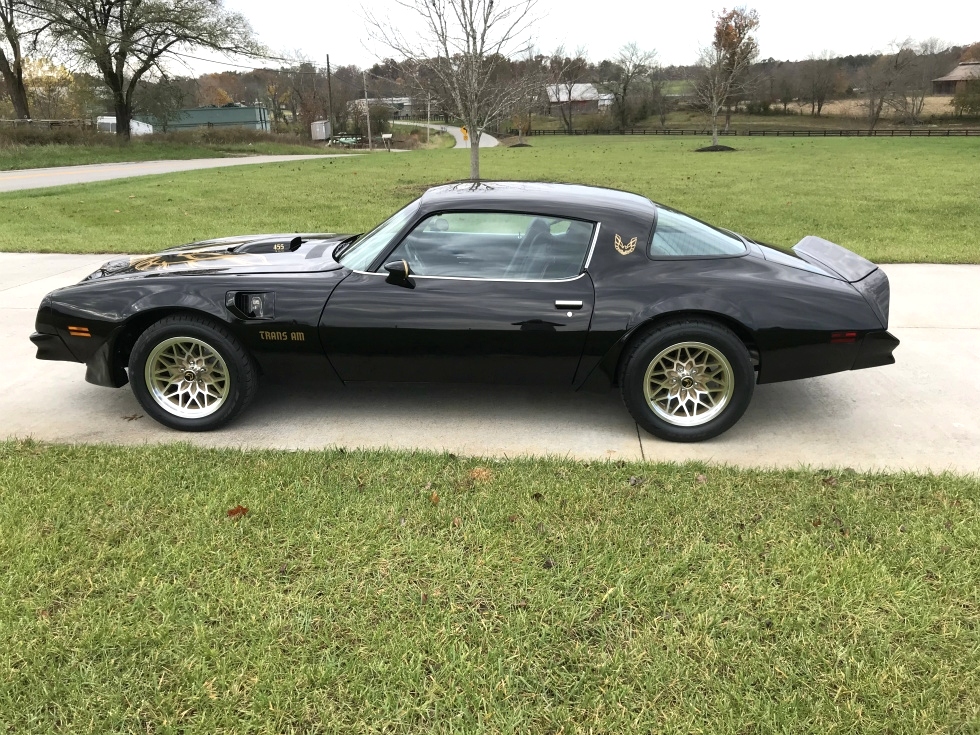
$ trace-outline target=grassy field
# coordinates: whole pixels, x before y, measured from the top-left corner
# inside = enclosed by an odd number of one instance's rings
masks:
[[[693,153],[703,139],[641,139],[624,137],[535,139],[531,148],[485,149],[481,154],[483,178],[571,181],[632,190],[766,242],[790,246],[807,234],[818,234],[879,262],[980,263],[980,210],[975,203],[980,188],[980,139],[739,139],[736,153]],[[432,185],[465,177],[469,173],[466,150],[432,150],[407,153],[212,170],[0,195],[0,249],[10,251],[71,252],[147,252],[196,239],[247,232],[312,231],[364,231]]]
[[[360,733],[458,732],[967,733],[980,728],[980,483],[974,478],[812,471],[747,471],[695,465],[466,460],[454,456],[381,452],[251,452],[200,450],[178,445],[154,448],[72,447],[0,442],[0,730],[12,733]]]

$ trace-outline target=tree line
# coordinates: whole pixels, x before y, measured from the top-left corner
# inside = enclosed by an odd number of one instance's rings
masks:
[[[585,49],[536,52],[532,36],[536,0],[405,0],[396,6],[414,20],[392,14],[366,18],[369,37],[391,57],[365,70],[351,65],[327,69],[309,59],[277,57],[260,45],[245,17],[225,9],[220,0],[0,0],[0,102],[16,118],[73,116],[90,117],[103,111],[116,115],[118,134],[127,138],[133,115],[152,117],[165,130],[183,107],[195,105],[260,104],[268,109],[275,128],[308,131],[313,120],[331,119],[339,129],[358,132],[365,114],[361,98],[409,97],[416,112],[427,109],[438,119],[463,121],[478,141],[483,128],[507,122],[521,130],[531,126],[534,113],[551,112],[570,130],[574,127],[573,104],[564,104],[578,84],[591,84],[609,103],[604,124],[624,129],[652,116],[665,125],[669,114],[681,103],[702,111],[716,136],[739,108],[760,114],[793,111],[820,117],[827,101],[847,96],[860,100],[870,129],[887,112],[910,124],[919,123],[932,80],[948,71],[958,60],[980,59],[980,45],[951,49],[935,39],[897,44],[886,53],[839,57],[826,53],[795,62],[761,57],[755,34],[761,20],[756,10],[743,6],[717,13],[695,65],[663,67],[654,49],[627,42],[614,57],[593,63]],[[257,57],[256,68],[189,77],[173,76],[174,62],[193,58],[201,49]],[[378,130],[388,113],[378,108],[370,110]],[[48,59],[71,58],[74,73]],[[405,35],[400,30],[422,22],[424,32]],[[478,172],[478,152],[473,153],[471,172]]]

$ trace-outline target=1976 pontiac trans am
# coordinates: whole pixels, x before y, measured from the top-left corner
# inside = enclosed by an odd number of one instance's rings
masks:
[[[709,225],[636,194],[578,185],[498,182],[435,186],[365,235],[314,234],[229,237],[110,261],[76,285],[51,292],[40,304],[33,341],[40,359],[84,362],[89,383],[118,388],[129,382],[144,411],[162,424],[179,430],[210,430],[229,422],[250,403],[261,374],[306,375],[343,381],[473,382],[564,385],[574,389],[618,387],[628,410],[643,429],[668,441],[698,441],[717,436],[739,421],[758,384],[891,364],[898,340],[888,332],[889,288],[885,274],[873,263],[831,242],[808,235],[787,252]]]

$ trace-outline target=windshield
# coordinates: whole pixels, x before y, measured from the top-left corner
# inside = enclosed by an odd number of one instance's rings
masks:
[[[367,270],[380,253],[386,248],[414,215],[420,206],[417,199],[399,211],[372,231],[355,242],[347,251],[342,253],[338,260],[343,265],[353,270]]]

